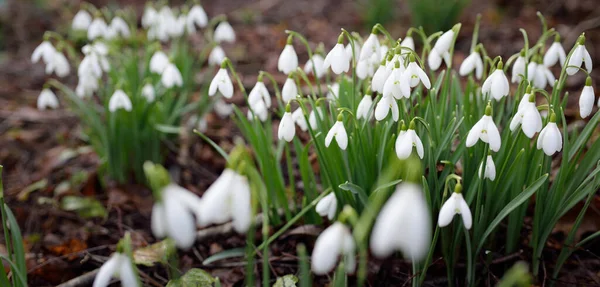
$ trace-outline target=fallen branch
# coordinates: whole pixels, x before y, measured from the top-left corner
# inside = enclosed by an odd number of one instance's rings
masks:
[[[94,270],[74,278],[66,282],[56,286],[59,287],[70,287],[87,286],[91,285],[91,283],[95,278],[98,272],[99,272],[99,268]]]

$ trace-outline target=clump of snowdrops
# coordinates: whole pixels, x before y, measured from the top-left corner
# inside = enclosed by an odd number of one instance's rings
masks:
[[[226,55],[219,44],[235,42],[235,33],[222,14],[210,20],[200,4],[179,7],[146,5],[139,28],[135,13],[129,9],[111,11],[105,8],[99,9],[88,3],[83,3],[81,8],[73,18],[69,33],[65,36],[49,31],[45,33],[43,42],[36,48],[31,57],[32,62],[44,62],[46,74],[56,76],[48,80],[37,101],[38,109],[53,109],[59,106],[58,92],[80,118],[85,128],[84,139],[92,145],[102,160],[102,171],[118,182],[128,181],[133,173],[137,181],[145,182],[142,166],[145,161],[162,162],[168,147],[174,148],[175,136],[181,132],[182,126],[203,128],[206,124],[202,116],[214,105],[202,92],[204,88],[195,78],[199,71],[209,65],[219,65]],[[61,83],[61,79],[73,74],[71,66],[77,73],[77,85],[74,89]],[[199,48],[192,45],[188,39],[195,34],[203,37],[203,46]],[[216,103],[225,117],[228,113],[229,106],[220,100]]]

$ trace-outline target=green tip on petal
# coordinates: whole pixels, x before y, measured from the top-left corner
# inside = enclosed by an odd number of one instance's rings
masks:
[[[344,35],[342,32],[338,37],[337,43],[340,44],[342,44],[344,41]]]
[[[415,130],[416,124],[414,119],[412,120],[411,121],[409,125],[409,129],[414,130]]]
[[[585,86],[591,86],[592,84],[592,80],[590,76],[587,76],[585,84]]]
[[[487,107],[486,105],[485,115],[490,116],[492,115],[492,108],[491,104],[488,103]]]
[[[398,59],[395,63],[395,68],[398,69],[400,68],[400,63]]]
[[[560,42],[561,36],[560,38],[560,34],[556,33],[555,35],[554,42]]]
[[[461,183],[459,182],[458,182],[455,187],[454,190],[455,193],[459,193],[460,194],[462,192],[463,188]]]
[[[503,68],[503,62],[504,61],[500,60],[497,65],[497,69],[502,70]]]
[[[339,122],[343,121],[343,116],[341,112],[340,112],[337,117],[337,121]]]
[[[390,53],[387,57],[387,61],[391,61],[393,59],[393,55],[391,54]]]
[[[528,85],[526,89],[526,94],[531,94],[532,87],[530,86],[532,85]]]

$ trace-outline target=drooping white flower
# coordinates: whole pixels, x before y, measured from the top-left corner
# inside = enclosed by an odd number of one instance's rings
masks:
[[[468,205],[460,192],[453,192],[451,196],[441,207],[438,219],[438,226],[443,227],[448,226],[452,221],[456,214],[460,214],[462,218],[463,224],[466,229],[470,229],[472,226],[472,217],[471,212]]]
[[[391,72],[384,84],[383,89],[383,97],[392,97],[396,99],[401,99],[402,97],[409,98],[411,93],[410,92],[410,83],[409,74],[404,72],[400,64],[397,60],[395,67]]]
[[[526,63],[526,61],[524,57],[524,51],[521,51],[521,53],[515,61],[513,65],[512,72],[511,82],[514,83],[518,83],[522,80],[525,75]]]
[[[236,36],[234,31],[232,27],[227,21],[222,21],[224,22],[219,23],[214,32],[214,41],[217,43],[227,42],[234,43],[236,39]]]
[[[585,118],[589,116],[591,114],[595,100],[595,94],[592,85],[591,77],[587,76],[586,83],[581,93],[579,98],[579,102],[580,114],[581,118]]]
[[[398,105],[395,98],[391,96],[383,96],[377,104],[374,112],[376,121],[380,121],[386,118],[390,110],[392,111],[392,117],[395,122],[397,122],[399,118],[399,110]]]
[[[248,97],[248,101],[250,105],[252,105],[256,102],[259,101],[263,101],[265,104],[267,108],[271,107],[271,97],[269,92],[265,85],[262,81],[262,76],[259,76],[257,82],[254,87],[250,92]]]
[[[280,140],[284,140],[288,142],[292,141],[295,135],[295,123],[291,113],[289,109],[289,103],[279,125],[278,132],[278,139]]]
[[[298,89],[294,80],[290,75],[286,80],[283,86],[281,93],[284,103],[288,103],[290,100],[295,99],[298,94]]]
[[[254,120],[254,116],[256,115],[259,119],[259,120],[263,122],[267,120],[269,114],[265,102],[262,100],[258,100],[252,103],[248,103],[250,104],[251,111],[249,108],[247,116],[248,115],[248,120]]]
[[[419,65],[415,62],[414,55],[411,54],[409,57],[410,61],[404,73],[408,74],[404,77],[410,81],[410,87],[416,87],[420,81],[426,87],[424,88],[431,89],[431,84],[429,78]]]
[[[161,76],[161,82],[163,86],[167,88],[171,88],[175,86],[180,87],[183,85],[183,81],[182,76],[179,70],[175,64],[169,63],[163,72]]]
[[[233,95],[233,85],[226,69],[222,67],[217,73],[211,82],[209,89],[209,96],[214,96],[218,89],[222,95],[227,98],[231,98]]]
[[[396,186],[396,190],[383,207],[376,220],[371,235],[370,246],[374,256],[382,258],[388,256],[396,250],[400,250],[403,254],[405,258],[415,261],[420,261],[427,255],[431,242],[431,215],[426,201],[420,186],[413,183],[402,183]]]
[[[318,275],[324,275],[331,271],[335,266],[340,256],[344,256],[345,262],[346,272],[350,273],[355,270],[355,257],[354,259],[355,244],[354,239],[348,228],[343,224],[339,222],[336,222],[323,231],[317,239],[313,251],[311,258],[313,272]]]
[[[105,287],[109,286],[112,277],[120,278],[122,287],[138,287],[139,285],[136,273],[133,268],[133,263],[128,255],[117,252],[116,251],[102,266],[99,270],[95,278],[92,287]]]
[[[386,45],[384,44],[380,46],[380,50],[379,54],[380,56],[379,60],[380,62],[385,60],[387,58],[387,54],[389,50],[389,47]]]
[[[414,51],[415,51],[415,47],[414,40],[411,35],[407,35],[400,44],[401,47],[408,48]]]
[[[352,59],[353,54],[354,55],[354,59],[358,62],[361,51],[361,48],[356,39],[355,38],[353,42],[354,44],[354,50],[353,52],[351,43],[348,43],[345,47],[346,54]]]
[[[56,51],[55,52],[53,56],[50,60],[50,61],[46,63],[46,68],[45,70],[46,74],[50,74],[54,73],[59,77],[64,77],[70,74],[70,67],[69,63],[67,59],[64,55],[63,53]]]
[[[42,91],[38,97],[37,102],[37,106],[38,110],[44,110],[48,108],[54,109],[58,108],[59,104],[58,100],[56,96],[51,90],[46,88],[42,90]]]
[[[84,53],[85,57],[80,65],[80,69],[77,74],[81,76],[82,75],[78,73],[86,73],[85,69],[91,69],[94,71],[94,75],[98,78],[102,77],[102,72],[110,72],[110,65],[107,56],[109,51],[107,46],[101,42],[94,42],[96,43],[86,45],[82,47],[82,52]],[[84,61],[89,61],[88,65],[90,65],[89,67],[85,67]]]
[[[373,101],[371,95],[364,95],[359,104],[357,108],[356,117],[357,120],[364,119],[366,120],[369,119],[369,113],[373,104]]]
[[[127,95],[123,90],[118,89],[114,92],[109,101],[109,110],[112,114],[113,113],[120,109],[124,109],[125,111],[130,112],[132,109],[132,105],[131,101]]]
[[[147,29],[155,25],[158,20],[159,15],[157,11],[151,6],[146,6],[146,7],[142,16],[142,27],[146,28]]]
[[[441,66],[442,57],[448,66],[451,62],[449,51],[451,47],[454,36],[454,30],[449,30],[441,35],[431,50],[428,59],[428,63],[430,68],[435,71]]]
[[[566,59],[566,54],[564,49],[560,43],[560,39],[561,38],[557,38],[546,52],[544,56],[543,61],[544,66],[548,67],[552,67],[553,66],[558,62],[560,62],[561,67],[564,66],[564,63]],[[557,36],[558,37],[558,33]]]
[[[329,220],[333,220],[336,214],[337,210],[337,199],[334,193],[332,192],[321,199],[317,204],[315,208],[316,208],[316,212],[321,216],[325,217],[326,215]]]
[[[383,91],[384,85],[389,76],[391,72],[391,70],[387,69],[384,60],[377,69],[372,79],[371,85],[373,90],[381,94],[383,93]]]
[[[295,124],[299,126],[302,131],[307,131],[308,129],[308,125],[304,116],[304,114],[301,108],[297,108],[292,114],[292,119],[294,120]]]
[[[148,32],[148,39],[153,40],[158,40],[162,42],[166,42],[171,37],[178,33],[183,33],[185,23],[179,23],[182,22],[177,19],[168,5],[164,5],[156,15],[151,19],[152,14],[148,14],[149,19],[148,22],[150,22]],[[153,11],[148,9],[145,11]]]
[[[31,58],[32,63],[36,63],[41,59],[47,64],[52,61],[56,53],[56,49],[53,46],[49,41],[43,41],[41,44],[36,47],[33,52]]]
[[[202,198],[202,207],[200,219],[201,226],[205,226],[211,224],[221,224],[231,220],[234,228],[240,234],[245,233],[249,228],[252,222],[250,185],[246,176],[242,175],[231,169],[227,168],[223,172],[219,178],[212,184],[204,194]]]
[[[493,159],[491,155],[488,155],[486,159],[485,173],[483,174],[483,178],[486,178],[492,181],[494,181],[496,176],[496,168]],[[481,177],[482,179],[483,164],[484,163],[482,163],[479,168],[478,174],[480,179]]]
[[[307,75],[313,73],[313,66],[316,73],[316,77],[320,79],[325,74],[326,70],[325,68],[324,70],[324,59],[321,55],[317,54],[314,54],[311,59],[309,59],[306,63],[304,67],[304,71]]]
[[[356,75],[359,79],[363,80],[366,79],[369,74],[369,68],[370,64],[368,59],[366,60],[362,60],[358,61],[356,68]]]
[[[483,94],[489,95],[496,100],[500,100],[503,97],[508,95],[510,88],[508,80],[505,75],[502,69],[503,65],[502,61],[500,61],[497,67],[494,72],[490,75],[488,77],[484,82],[482,89]]]
[[[88,28],[87,33],[88,40],[92,41],[98,38],[102,38],[106,37],[108,31],[108,27],[104,19],[100,18],[95,18],[91,23]]]
[[[162,238],[167,236],[173,239],[178,248],[189,249],[195,241],[196,237],[196,221],[200,222],[201,212],[203,208],[201,199],[190,191],[173,183],[171,183],[163,188],[161,197],[161,201],[158,201],[154,204],[151,217],[151,228],[155,237]]]
[[[399,134],[395,143],[395,148],[396,154],[399,159],[407,159],[411,154],[414,146],[415,147],[418,155],[422,160],[424,155],[424,150],[423,145],[420,139],[416,133],[414,129],[414,120],[410,124],[409,129],[405,132]]]
[[[150,60],[150,71],[154,73],[161,74],[162,74],[165,69],[166,69],[170,62],[169,59],[165,53],[159,50],[154,53]]]
[[[532,138],[535,134],[537,132],[541,131],[542,127],[542,121],[541,116],[535,104],[535,97],[532,93],[529,98],[529,101],[523,105],[521,109],[518,110],[516,114],[511,121],[510,126],[511,131],[515,131],[520,125],[524,133],[527,137]]]
[[[375,32],[373,30],[367,39],[363,44],[362,48],[360,52],[359,61],[362,61],[370,59],[372,55],[376,55],[379,60],[380,58],[380,45],[378,37]]]
[[[294,71],[298,66],[298,58],[294,48],[291,42],[292,36],[288,36],[288,44],[284,48],[279,57],[278,62],[278,70],[283,73],[287,75]]]
[[[187,28],[188,32],[193,33],[196,31],[196,26],[197,26],[201,28],[205,27],[208,23],[208,17],[205,11],[202,7],[202,6],[196,4],[192,7],[187,15],[186,20]]]
[[[575,45],[574,51],[568,61],[566,71],[568,75],[573,75],[578,72],[580,67],[584,64],[587,71],[590,73],[592,72],[592,60],[590,55],[585,46],[585,38],[582,34]],[[574,67],[568,67],[572,65]]]
[[[208,62],[211,66],[221,65],[226,56],[224,50],[218,45],[214,47],[209,55]]]
[[[347,133],[343,124],[341,115],[339,115],[337,120],[336,122],[329,131],[326,136],[325,141],[325,146],[328,147],[331,143],[334,137],[339,147],[343,150],[347,149],[348,142],[348,138]]]
[[[551,114],[550,118],[550,122],[543,128],[538,137],[537,142],[537,149],[543,149],[544,153],[549,156],[552,156],[553,154],[562,150],[562,145],[563,145],[561,132],[557,126],[556,122],[556,118],[555,114]]]
[[[73,31],[87,31],[92,21],[92,17],[87,11],[83,10],[79,10],[77,14],[74,16],[71,27]]]
[[[554,84],[555,78],[551,71],[544,65],[540,63],[535,63],[537,62],[533,61],[528,64],[528,81],[532,82],[534,87],[541,89],[545,89],[548,84],[552,87]]]
[[[169,27],[168,32],[169,36],[174,39],[183,36],[186,30],[187,17],[183,13],[176,18],[173,19],[168,27]]]
[[[106,38],[111,39],[116,37],[129,38],[131,33],[128,25],[124,20],[124,19],[118,16],[117,16],[112,19],[112,20],[108,28],[107,32],[105,36]]]
[[[482,59],[480,55],[477,51],[473,51],[462,63],[459,70],[459,73],[462,77],[474,72],[475,71],[476,78],[480,80],[482,78],[483,72],[483,63]]]
[[[79,76],[78,80],[78,84],[76,88],[76,93],[78,97],[83,98],[91,96],[94,92],[98,90],[99,87],[97,78],[89,74],[84,74],[83,76]]]
[[[338,75],[342,73],[348,72],[350,66],[350,62],[351,56],[347,54],[343,44],[339,41],[330,52],[326,55],[324,62],[323,67],[326,71],[330,67],[333,72]]]
[[[142,98],[143,97],[144,97],[148,103],[152,103],[154,101],[155,97],[155,92],[154,88],[150,83],[146,83],[143,87],[141,91]]]
[[[314,130],[318,130],[319,128],[317,120],[317,118],[315,110],[318,112],[320,119],[323,119],[323,113],[322,109],[318,108],[313,108],[313,109],[309,115],[309,121],[310,127]]]
[[[501,146],[501,139],[500,134],[491,116],[491,106],[486,107],[486,114],[472,127],[467,136],[466,145],[468,147],[474,146],[477,142],[479,140],[489,144],[490,149],[495,152],[498,152]]]
[[[219,117],[224,118],[228,117],[233,111],[233,107],[232,105],[227,103],[221,99],[217,99],[219,100],[216,100],[213,107],[215,112]]]
[[[337,82],[329,86],[328,87],[328,92],[326,96],[328,99],[332,100],[336,100],[339,98],[340,86]]]

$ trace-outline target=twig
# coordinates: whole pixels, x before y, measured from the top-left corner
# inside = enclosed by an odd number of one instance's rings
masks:
[[[232,221],[224,224],[199,230],[197,233],[197,241],[201,241],[218,236],[228,235],[234,232],[233,227]],[[262,217],[263,217],[262,213],[255,216],[255,223],[258,228],[262,225]]]
[[[74,278],[66,282],[56,286],[59,287],[70,287],[85,286],[89,286],[92,281],[94,280],[96,276],[99,271],[99,268],[94,270]]]

